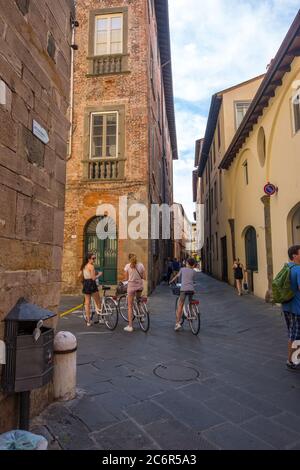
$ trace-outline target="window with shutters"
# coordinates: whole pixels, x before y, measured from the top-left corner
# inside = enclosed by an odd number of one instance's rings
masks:
[[[128,71],[128,12],[127,8],[109,8],[111,9],[95,10],[90,12],[89,53],[88,59],[89,61],[89,75],[97,75],[121,73]]]

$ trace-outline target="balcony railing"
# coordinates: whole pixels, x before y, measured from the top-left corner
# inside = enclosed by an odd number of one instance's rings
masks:
[[[116,55],[109,55],[89,57],[90,64],[89,69],[89,75],[99,75],[120,73],[128,71],[128,56],[123,54]]]
[[[84,175],[85,179],[92,181],[99,180],[105,181],[114,180],[119,180],[124,178],[125,170],[125,159],[90,159],[83,162],[84,166]]]

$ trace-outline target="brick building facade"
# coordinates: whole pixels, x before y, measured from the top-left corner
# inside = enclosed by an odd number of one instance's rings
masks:
[[[104,273],[103,282],[113,285],[123,277],[123,270],[130,252],[135,252],[148,270],[148,291],[152,290],[160,279],[164,268],[164,258],[171,254],[171,242],[151,241],[148,236],[139,240],[122,239],[120,235],[119,217],[125,214],[119,207],[119,196],[127,197],[129,209],[134,204],[141,203],[150,208],[151,203],[172,203],[173,195],[173,159],[177,157],[176,135],[174,113],[168,11],[168,1],[137,0],[133,2],[128,0],[81,0],[76,3],[79,26],[76,31],[76,43],[79,49],[76,55],[74,71],[74,106],[73,133],[67,170],[66,214],[63,271],[64,291],[68,293],[79,292],[81,287],[77,277],[84,254],[93,249],[97,254],[97,265]],[[110,204],[114,207],[118,238],[114,240],[99,241],[96,234],[97,224],[105,214],[104,210],[96,211],[99,204]],[[152,228],[149,222],[148,234]]]
[[[74,16],[74,6],[71,0],[0,0],[0,202],[0,340],[4,335],[4,325],[2,321],[21,296],[29,301],[55,312],[59,304],[63,239],[65,184],[65,171],[69,125],[68,112],[70,91],[71,39],[71,20]],[[6,396],[0,392],[0,433],[17,425],[17,395]],[[51,400],[51,385],[32,394],[32,414],[36,413]],[[45,130],[49,137],[49,142],[45,144],[33,134],[34,121]]]

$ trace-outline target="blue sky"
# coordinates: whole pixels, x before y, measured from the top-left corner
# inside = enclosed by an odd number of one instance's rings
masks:
[[[266,68],[278,50],[300,6],[300,0],[169,0],[174,88],[179,154],[179,161],[174,163],[174,189],[175,201],[182,203],[190,219],[192,219],[194,208],[192,201],[192,173],[194,162],[195,141],[204,136],[207,118],[212,94],[266,72]]]

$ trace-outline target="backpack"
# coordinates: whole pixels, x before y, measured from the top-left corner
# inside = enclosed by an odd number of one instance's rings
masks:
[[[287,264],[285,264],[281,271],[278,274],[273,281],[272,285],[273,301],[275,303],[281,304],[289,302],[295,297],[295,293],[292,288],[291,283],[291,271],[294,266],[290,266]]]

